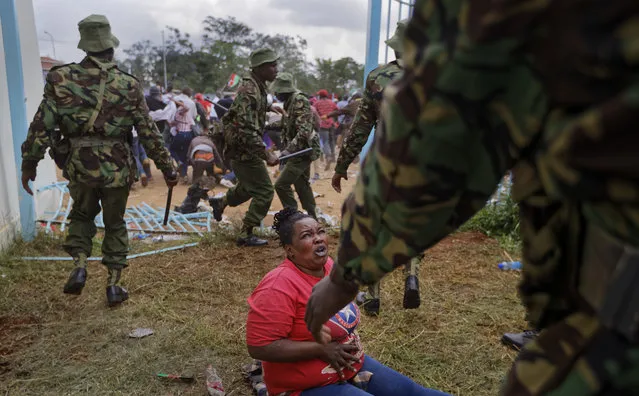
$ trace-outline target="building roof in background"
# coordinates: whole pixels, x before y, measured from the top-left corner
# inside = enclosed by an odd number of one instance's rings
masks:
[[[52,68],[56,66],[64,64],[64,62],[48,57],[44,56],[40,58],[43,72],[44,71],[48,71]]]

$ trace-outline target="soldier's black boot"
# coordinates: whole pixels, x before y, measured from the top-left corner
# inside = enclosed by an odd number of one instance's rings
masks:
[[[209,199],[209,203],[213,210],[213,215],[214,219],[218,222],[222,220],[222,215],[227,205],[226,200],[226,196],[218,198],[214,197]]]
[[[66,294],[76,295],[80,295],[85,285],[87,277],[87,256],[83,253],[79,253],[74,259],[74,263],[76,266],[71,273],[69,278],[64,287],[63,292]]]
[[[127,290],[120,286],[115,285],[113,286],[107,286],[106,293],[108,306],[111,307],[117,306],[128,299],[128,294]]]
[[[200,184],[193,184],[187,191],[187,195],[184,200],[180,206],[175,207],[175,211],[184,214],[194,213],[197,212],[200,200],[204,199],[208,199],[208,190],[203,188],[198,185]]]
[[[539,333],[533,330],[528,330],[521,333],[505,333],[502,337],[501,341],[504,344],[515,350],[520,350],[528,343],[533,340],[537,337]]]
[[[260,238],[252,234],[247,234],[249,235],[239,237],[237,240],[237,245],[240,246],[254,247],[263,246],[268,244],[268,241]]]
[[[403,302],[403,307],[406,309],[416,309],[420,306],[420,302],[419,283],[417,276],[413,275],[406,276],[405,287]]]
[[[70,275],[70,276],[64,287],[63,292],[66,294],[76,295],[80,295],[85,285],[87,276],[87,272],[85,268],[74,268]]]
[[[371,316],[379,316],[380,307],[381,303],[379,298],[374,298],[370,296],[368,292],[360,292],[356,297],[356,302],[361,308],[366,315]]]
[[[111,307],[117,306],[128,299],[128,294],[127,290],[122,287],[118,285],[121,276],[121,272],[124,266],[118,265],[108,265],[108,275],[106,293],[108,306]]]

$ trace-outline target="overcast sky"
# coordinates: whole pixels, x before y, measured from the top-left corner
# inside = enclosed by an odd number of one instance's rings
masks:
[[[160,44],[162,28],[168,25],[197,36],[201,33],[202,22],[208,14],[217,17],[233,16],[260,32],[270,34],[281,33],[291,35],[299,35],[308,40],[309,47],[308,52],[309,59],[317,57],[338,59],[349,55],[359,62],[364,63],[368,0],[33,0],[41,55],[54,56],[53,46],[47,32],[54,36],[56,57],[66,62],[79,61],[84,54],[76,48],[79,37],[77,22],[91,14],[104,14],[111,21],[113,32],[121,41],[119,52],[137,41],[147,39]],[[380,53],[380,61],[384,60],[383,49]]]

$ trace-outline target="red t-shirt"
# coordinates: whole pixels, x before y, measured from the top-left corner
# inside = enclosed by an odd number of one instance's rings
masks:
[[[327,99],[321,99],[315,103],[314,107],[315,107],[321,117],[323,117],[338,109],[337,105],[330,99],[326,98]],[[332,127],[337,126],[333,118],[326,118],[321,121],[320,128],[323,129],[329,129]]]
[[[265,346],[277,340],[286,339],[294,341],[315,341],[307,329],[304,317],[307,303],[313,288],[321,279],[304,273],[295,266],[290,260],[286,259],[283,263],[266,275],[248,299],[250,308],[247,321],[247,345],[259,347]],[[293,391],[293,395],[298,395],[305,389],[337,383],[340,379],[338,374],[329,364],[319,359],[313,359],[291,363],[262,362],[264,382],[270,395]],[[355,371],[345,369],[343,373],[346,379],[352,378],[363,366],[364,356],[359,337],[355,329],[359,319],[359,311],[354,304],[349,304],[343,311],[335,315],[332,330],[337,322],[347,329],[348,335],[336,340],[341,343],[349,343],[360,346],[356,355],[360,360],[353,364]],[[329,274],[334,262],[329,257],[323,271],[325,276]],[[354,315],[356,319],[350,317]]]

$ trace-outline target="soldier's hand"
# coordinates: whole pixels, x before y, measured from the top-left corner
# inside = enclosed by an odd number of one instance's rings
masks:
[[[346,174],[342,174],[335,172],[332,178],[332,186],[336,192],[341,193],[341,179],[348,180],[348,176]]]
[[[267,158],[266,161],[269,166],[275,166],[279,164],[280,163],[279,159],[273,152],[269,151],[267,151],[266,154]]]
[[[290,153],[290,152],[286,150],[285,150],[280,153],[280,157],[284,157],[291,154]]]
[[[173,169],[172,171],[164,173],[164,178],[167,186],[169,187],[173,187],[177,185],[178,183],[178,178],[177,174]]]
[[[33,191],[31,189],[29,185],[29,181],[35,181],[36,175],[36,170],[28,171],[24,171],[23,169],[21,179],[23,188],[29,195],[33,195]]]

